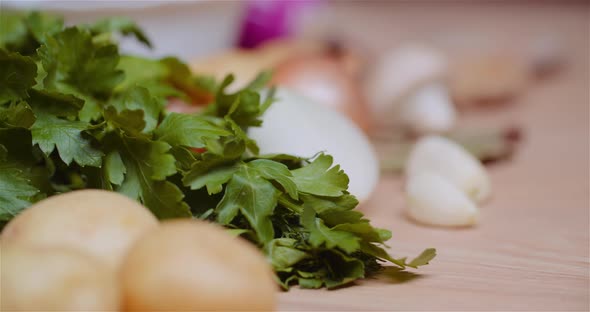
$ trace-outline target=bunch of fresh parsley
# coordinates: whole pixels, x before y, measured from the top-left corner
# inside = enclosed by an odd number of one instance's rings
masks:
[[[263,99],[257,89],[265,84],[264,74],[247,88],[231,94],[224,90],[233,81],[230,76],[218,85],[210,79],[193,75],[185,64],[174,58],[150,59],[120,54],[114,37],[130,34],[149,46],[149,41],[133,22],[123,18],[107,19],[94,24],[64,27],[62,19],[43,14],[9,15],[3,12],[0,22],[0,221],[7,222],[32,203],[48,196],[81,188],[98,188],[116,191],[141,202],[159,218],[201,218],[219,223],[256,244],[266,253],[283,288],[295,284],[308,288],[333,288],[366,276],[380,267],[380,261],[388,261],[403,268],[427,264],[435,253],[431,248],[412,261],[391,258],[383,247],[391,235],[389,231],[375,228],[356,210],[357,200],[347,192],[348,178],[329,155],[319,154],[309,159],[285,155],[258,155],[257,144],[246,135],[247,128],[261,125],[261,115],[272,102],[272,92]],[[188,102],[211,101],[204,113],[191,115],[166,112],[165,108],[169,97],[178,97]]]

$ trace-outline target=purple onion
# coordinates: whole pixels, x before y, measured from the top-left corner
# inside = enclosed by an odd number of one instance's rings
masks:
[[[242,48],[253,48],[265,41],[278,38],[289,37],[295,33],[296,22],[299,17],[304,11],[303,9],[322,0],[301,0],[297,1],[291,0],[248,0],[246,4],[245,14],[242,22],[240,35],[237,45]]]

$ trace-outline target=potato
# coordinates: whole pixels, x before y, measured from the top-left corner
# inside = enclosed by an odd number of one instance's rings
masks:
[[[8,243],[29,244],[48,247],[57,246],[63,246],[82,250],[103,260],[113,268],[117,267],[131,244],[146,232],[157,227],[158,222],[148,209],[136,202],[120,194],[101,190],[81,190],[50,197],[35,204],[13,219],[5,228],[2,234],[2,241]]]
[[[221,227],[198,220],[178,220],[164,222],[160,228],[142,237],[131,249],[123,264],[121,272],[124,309],[131,311],[157,311],[266,310],[272,310],[275,305],[275,294],[276,288],[271,268],[261,254],[250,243],[227,233]]]
[[[0,289],[2,299],[0,306],[2,311],[118,311],[120,303],[120,296],[117,279],[112,270],[102,262],[86,254],[74,249],[62,248],[43,248],[3,243],[1,249]]]

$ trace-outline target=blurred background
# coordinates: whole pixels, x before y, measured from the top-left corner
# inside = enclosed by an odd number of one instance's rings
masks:
[[[393,102],[412,101],[412,93],[427,83],[431,87],[426,94],[436,98],[447,92],[456,106],[463,109],[474,103],[506,102],[524,93],[532,78],[548,76],[562,69],[579,54],[586,57],[588,34],[580,29],[588,17],[588,1],[340,1],[318,0],[286,1],[259,0],[225,1],[196,0],[192,1],[35,1],[3,0],[2,9],[15,9],[52,11],[65,17],[67,23],[73,24],[93,21],[107,16],[122,15],[137,21],[154,43],[151,50],[129,38],[123,39],[123,52],[159,57],[176,55],[191,63],[197,72],[222,76],[231,70],[238,76],[238,81],[246,81],[262,70],[275,69],[279,81],[313,93],[313,97],[325,102],[334,102],[327,91],[310,90],[298,77],[307,75],[306,70],[319,64],[327,81],[334,77],[334,71],[343,70],[347,72],[340,86],[354,80],[352,89],[357,89],[355,104],[365,108],[343,108],[349,115],[360,115],[366,108],[379,118],[385,110],[400,109]],[[420,112],[407,112],[401,121],[418,132],[446,131],[456,118],[457,112],[441,109],[438,116],[422,116]],[[369,122],[367,118],[353,116],[355,120],[366,130]],[[392,124],[391,115],[376,121],[377,125]],[[433,81],[443,83],[443,87],[431,85]]]
[[[537,131],[547,131],[551,123],[560,122],[587,131],[588,119],[587,109],[589,38],[588,29],[589,1],[340,1],[318,0],[287,1],[273,0],[213,1],[35,1],[5,0],[0,3],[3,10],[43,10],[64,16],[67,24],[88,23],[109,16],[125,16],[137,22],[152,41],[153,48],[149,49],[130,38],[121,38],[123,52],[155,57],[177,56],[188,62],[195,74],[213,76],[219,80],[231,72],[235,75],[234,89],[245,86],[262,71],[273,72],[271,84],[288,88],[319,104],[341,112],[369,137],[378,154],[381,172],[399,173],[403,166],[409,148],[416,139],[427,134],[443,134],[456,140],[484,162],[511,159],[521,141],[533,131],[527,128],[527,120],[538,113],[534,124],[547,123]],[[525,103],[537,101],[562,108],[557,115],[533,108]],[[566,86],[564,90],[551,92],[559,84]]]
[[[130,38],[121,38],[123,52],[155,57],[177,56],[188,62],[195,74],[213,76],[219,80],[232,72],[236,78],[232,89],[244,87],[262,71],[273,72],[271,84],[287,88],[318,104],[340,112],[355,124],[371,141],[371,147],[377,151],[378,165],[382,173],[401,173],[410,148],[417,139],[428,134],[440,134],[454,139],[484,163],[511,160],[521,144],[534,130],[555,133],[548,130],[558,122],[588,133],[588,111],[589,1],[353,1],[305,0],[298,1],[262,0],[225,1],[24,1],[4,0],[1,4],[3,10],[43,10],[63,15],[67,24],[88,23],[109,16],[125,16],[137,22],[153,42],[151,50]],[[337,145],[344,145],[346,138],[338,138],[336,146],[325,146],[356,180],[356,171],[364,172],[367,165],[338,157]],[[279,146],[288,152],[312,154],[310,150],[290,150],[290,146]],[[526,125],[532,117],[537,128]],[[560,85],[565,89],[555,92],[550,90]],[[369,194],[375,183],[363,193]],[[207,103],[188,103],[196,106]]]

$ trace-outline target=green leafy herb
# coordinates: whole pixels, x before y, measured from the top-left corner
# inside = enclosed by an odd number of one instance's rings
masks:
[[[339,196],[343,194],[343,191],[347,189],[349,180],[345,173],[340,169],[339,165],[332,167],[333,160],[331,156],[322,154],[310,164],[302,168],[293,171],[294,181],[302,192],[322,196]]]
[[[0,68],[3,68],[0,72],[0,103],[25,97],[29,94],[27,92],[35,83],[35,77],[37,73],[37,68],[33,60],[29,57],[23,56],[16,52],[10,52],[0,49]]]
[[[111,33],[120,33],[123,35],[132,35],[139,41],[149,47],[151,47],[151,43],[147,37],[139,27],[131,20],[127,18],[121,17],[114,17],[101,20],[92,25],[89,26],[89,28],[94,35],[98,36]]]
[[[174,113],[171,113],[166,116],[155,132],[156,137],[160,140],[164,141],[172,145],[178,145],[197,148],[205,147],[208,140],[216,140],[223,136],[227,136],[231,134],[231,132],[206,120],[199,116]],[[178,129],[183,129],[182,133]]]
[[[294,284],[307,288],[335,288],[376,272],[384,260],[401,268],[425,265],[435,256],[434,250],[428,249],[411,262],[389,256],[385,242],[392,236],[389,231],[376,228],[355,208],[359,202],[347,192],[348,177],[329,155],[321,154],[309,159],[282,154],[258,155],[257,143],[247,136],[248,128],[262,124],[261,116],[273,101],[273,91],[261,93],[259,89],[269,80],[269,73],[263,73],[246,88],[233,93],[226,92],[233,79],[231,75],[219,84],[209,78],[192,75],[187,65],[174,58],[152,59],[120,54],[112,33],[130,35],[149,46],[149,41],[137,26],[127,19],[113,18],[92,24],[64,28],[62,19],[37,13],[26,16],[7,15],[2,13],[0,34],[0,222],[8,221],[31,204],[45,197],[81,188],[100,188],[121,193],[142,203],[159,218],[200,218],[223,224],[233,235],[241,235],[263,250],[276,272],[277,280],[285,289]],[[168,97],[177,97],[191,103],[209,103],[204,113],[188,115],[166,112]]]
[[[28,128],[35,123],[36,118],[30,106],[26,102],[20,101],[9,105],[3,110],[0,111],[0,124],[7,128],[18,128],[16,127]]]
[[[62,161],[68,165],[74,161],[81,166],[87,166],[101,167],[103,153],[92,147],[89,141],[82,136],[82,132],[88,126],[85,122],[79,121],[71,121],[53,116],[39,113],[36,121],[31,128],[32,139],[32,143],[39,146],[42,151],[47,155],[51,154],[56,148]]]
[[[38,54],[47,77],[43,80],[45,88],[61,91],[66,93],[73,88],[77,91],[91,95],[100,95],[104,96],[110,93],[115,86],[123,80],[124,75],[122,71],[116,69],[119,59],[118,49],[116,45],[110,43],[106,44],[97,44],[93,43],[91,34],[88,30],[75,27],[69,27],[55,35],[46,37],[44,44],[38,49]]]
[[[0,145],[0,221],[5,221],[9,220],[31,204],[33,198],[39,191],[38,189],[31,185],[30,180],[25,177],[23,171],[20,170],[16,164],[7,161],[7,149],[2,145]]]

